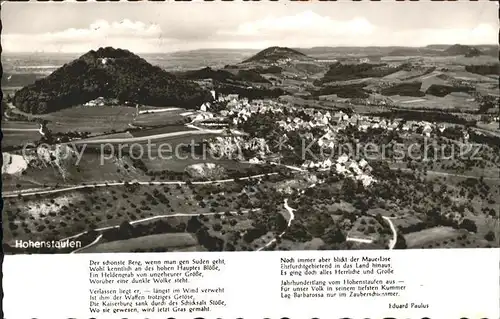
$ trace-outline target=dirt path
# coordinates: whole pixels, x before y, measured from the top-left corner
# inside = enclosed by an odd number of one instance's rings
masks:
[[[198,216],[202,215],[207,216],[221,214],[216,212],[217,213],[206,213],[190,214],[182,213],[167,215],[161,215],[153,216],[129,222],[132,225],[139,224],[145,222],[157,219],[162,219],[176,217],[187,217]],[[76,253],[88,248],[95,246],[99,243],[103,236],[101,233],[93,242],[83,247],[76,249],[70,253]],[[59,240],[59,242],[71,239],[76,238],[85,234],[89,232],[85,231],[75,235]],[[103,231],[111,229],[120,227],[120,225],[116,225],[110,226],[95,229],[95,231]],[[260,211],[260,207],[255,209],[247,210],[242,211],[242,213],[248,213],[251,211]],[[235,211],[229,212],[234,215],[239,213]]]
[[[292,222],[295,218],[294,211],[296,210],[292,208],[288,205],[288,199],[285,199],[284,202],[284,206],[285,208],[288,212],[290,216],[288,220],[287,228],[280,234],[276,237],[280,238],[285,234],[287,229],[290,227]],[[277,241],[277,238],[274,238],[271,240],[266,244],[262,247],[256,250],[257,251],[261,251],[268,247]]]
[[[351,237],[346,237],[346,241],[358,242],[359,243],[364,243],[368,244],[373,243],[373,239],[367,239]]]
[[[74,145],[83,144],[91,144],[114,143],[121,143],[140,142],[161,139],[171,137],[175,137],[187,135],[192,135],[215,134],[219,133],[208,130],[190,130],[188,131],[183,131],[167,133],[151,135],[139,137],[122,138],[106,139],[95,139],[95,137],[91,140],[85,140],[87,139],[79,140],[75,140],[65,144],[76,144]]]
[[[389,224],[390,227],[393,234],[393,238],[389,241],[389,248],[390,250],[394,249],[395,246],[397,242],[397,231],[392,221],[389,217],[383,216],[382,218],[386,220]]]

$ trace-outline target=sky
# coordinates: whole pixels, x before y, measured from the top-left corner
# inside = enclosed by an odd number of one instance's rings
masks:
[[[66,2],[36,3],[2,2],[1,15],[3,27],[1,41],[4,52],[49,52],[80,53],[106,46],[118,47],[138,53],[149,53],[218,48],[243,49],[262,49],[274,45],[306,48],[318,46],[423,46],[431,44],[498,44],[498,5],[496,1],[477,1],[432,2],[428,1],[408,2],[383,1],[379,2],[354,1],[321,2],[317,1],[301,2],[280,1],[240,2],[204,2],[196,0],[192,2],[88,2],[84,3]]]

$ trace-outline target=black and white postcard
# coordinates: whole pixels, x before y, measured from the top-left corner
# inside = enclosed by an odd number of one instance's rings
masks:
[[[341,317],[452,318],[499,317],[500,159],[498,9],[496,1],[412,2],[293,1],[37,2],[1,2],[2,36],[2,207],[4,318],[158,318],[162,317],[327,318],[338,308]]]

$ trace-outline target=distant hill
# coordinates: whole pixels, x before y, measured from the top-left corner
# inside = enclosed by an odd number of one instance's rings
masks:
[[[215,56],[223,58],[229,55],[249,56],[258,52],[260,50],[252,49],[240,49],[218,48],[212,49],[198,49],[183,51],[176,51],[168,54],[172,56],[185,57],[197,57],[201,55],[206,56]]]
[[[485,51],[494,50],[498,51],[499,46],[498,45],[488,44],[481,44],[479,45],[472,45],[469,47],[473,47],[485,52]],[[430,45],[427,45],[426,48],[430,49],[439,50],[443,51],[451,47],[449,46],[451,45],[439,44],[434,44]],[[468,45],[464,45],[462,46],[466,46]]]
[[[492,56],[495,57],[499,57],[499,47],[497,46],[491,46],[493,47],[489,47],[481,48],[481,49],[484,55]]]
[[[235,76],[230,72],[223,70],[215,70],[209,67],[206,67],[201,69],[195,70],[191,70],[183,72],[177,72],[178,77],[183,79],[192,80],[211,79],[221,81],[226,81],[230,79],[234,79]]]
[[[318,57],[335,56],[339,57],[347,55],[364,56],[372,55],[377,56],[383,56],[387,55],[391,51],[404,48],[404,47],[395,46],[383,47],[372,46],[364,47],[350,47],[347,46],[343,47],[314,47],[310,48],[298,49],[297,50],[303,53],[313,57]]]
[[[366,85],[362,83],[360,84],[348,84],[344,85],[326,86],[318,90],[310,90],[311,96],[316,96],[336,94],[339,98],[368,98],[369,94],[362,88]]]
[[[28,73],[16,73],[12,74],[4,73],[2,77],[1,83],[2,87],[8,87],[6,86],[15,87],[20,87],[34,83],[37,79],[44,77],[38,74]]]
[[[448,55],[463,55],[468,57],[472,57],[482,55],[482,51],[472,46],[463,45],[457,44],[455,44],[444,50],[444,52]]]
[[[176,105],[188,108],[194,108],[210,99],[210,94],[195,83],[184,81],[158,67],[152,65],[145,60],[127,50],[107,48],[100,48],[96,51],[92,50],[73,61],[64,65],[45,78],[38,80],[34,83],[23,88],[16,93],[13,100],[14,105],[23,111],[36,114],[47,113],[85,103],[98,97],[117,98],[122,102],[126,101],[154,106]]]
[[[409,66],[405,64],[395,67],[389,66],[385,64],[371,64],[367,63],[353,64],[344,64],[337,62],[329,66],[329,70],[325,74],[323,78],[315,81],[314,85],[320,85],[323,83],[339,81],[345,81],[365,78],[376,77],[383,77],[396,72],[404,69]]]
[[[259,52],[247,60],[243,61],[243,63],[254,62],[275,62],[279,60],[291,59],[294,60],[312,60],[312,58],[299,51],[290,48],[274,46],[275,47],[270,47]]]
[[[389,56],[452,56],[461,55],[469,57],[477,56],[485,54],[478,47],[474,46],[463,45],[457,44],[451,46],[449,45],[438,45],[429,45],[425,47],[412,47],[398,48],[388,53]]]
[[[386,55],[391,56],[430,56],[439,55],[443,52],[436,49],[426,48],[421,48],[417,47],[413,48],[408,47],[406,48],[400,48],[393,50]]]
[[[425,48],[436,50],[441,50],[443,51],[447,49],[451,45],[439,44],[430,44],[432,45],[427,45]]]
[[[205,67],[205,68],[176,73],[179,78],[190,80],[195,80],[210,79],[222,82],[228,82],[240,81],[258,83],[271,83],[259,74],[256,70],[240,70],[234,74],[228,71],[224,70],[215,70],[209,67]],[[259,70],[266,70],[264,69],[256,69]]]
[[[475,89],[470,87],[464,86],[455,86],[436,84],[432,84],[426,91],[425,93],[429,95],[433,95],[439,97],[444,97],[449,94],[453,92],[458,92],[471,93],[475,91]]]
[[[482,65],[471,65],[465,66],[466,71],[482,75],[500,75],[500,64],[496,63],[498,64]]]
[[[382,89],[380,93],[386,96],[396,95],[405,96],[420,97],[426,94],[420,90],[422,86],[422,82],[415,81],[413,82],[406,82],[398,83],[392,86],[388,87]]]
[[[238,84],[224,83],[217,83],[216,88],[217,92],[223,94],[237,94],[241,97],[247,98],[251,100],[256,99],[272,98],[276,98],[283,95],[287,95],[287,92],[280,88],[250,87]]]

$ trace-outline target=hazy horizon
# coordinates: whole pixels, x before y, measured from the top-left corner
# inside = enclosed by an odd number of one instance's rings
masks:
[[[261,50],[271,46],[282,46],[305,49],[320,47],[424,47],[430,45],[498,45],[498,5],[495,1],[472,2],[466,1],[444,2],[259,2],[193,2],[88,2],[84,3],[66,2],[49,3],[3,2],[2,7],[2,45],[4,53],[61,53],[76,54],[109,46],[143,54],[171,53],[200,50]],[[29,25],[18,21],[30,21]]]
[[[296,47],[284,46],[292,49],[301,50],[307,50],[325,48],[325,49],[360,48],[394,48],[398,47],[403,48],[424,48],[432,46],[451,46],[456,44],[460,45],[477,47],[486,46],[495,46],[500,48],[499,44],[480,44],[458,43],[453,44],[431,44],[423,46],[373,46],[325,46],[303,47]],[[202,48],[183,50],[163,52],[135,52],[123,47],[112,47],[116,49],[122,49],[131,51],[132,53],[136,53],[144,55],[163,54],[171,54],[187,52],[206,51],[261,51],[270,47],[254,48]],[[75,52],[46,51],[23,51],[25,52],[17,51],[4,51],[1,53],[5,55],[34,54],[50,54],[71,55],[84,54],[91,50],[97,51],[100,47],[96,47],[87,51]]]

